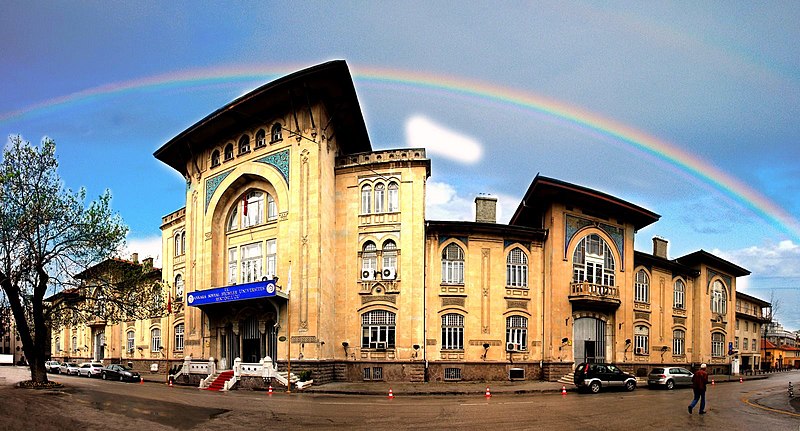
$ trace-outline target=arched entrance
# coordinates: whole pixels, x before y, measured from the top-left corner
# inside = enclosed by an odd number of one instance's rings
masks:
[[[576,364],[586,362],[592,363],[599,362],[606,362],[606,322],[596,317],[582,317],[574,319],[573,334],[574,345],[573,343],[574,359]]]
[[[230,322],[219,329],[220,368],[225,369],[231,368],[234,360],[238,357],[245,363],[258,363],[262,358],[269,356],[274,364],[277,358],[277,329],[275,323],[275,317],[273,313],[266,313],[262,314],[253,314],[234,322]]]

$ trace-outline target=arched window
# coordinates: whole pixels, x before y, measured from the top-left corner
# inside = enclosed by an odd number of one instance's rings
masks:
[[[377,271],[377,247],[375,243],[371,241],[367,241],[363,246],[362,253],[362,279],[374,279],[375,272]]]
[[[521,248],[517,247],[508,253],[507,262],[507,286],[512,287],[527,287],[528,271],[527,256]]]
[[[609,286],[615,286],[615,260],[610,248],[606,242],[597,234],[592,234],[583,238],[576,246],[573,256],[573,282],[579,283],[584,282],[600,285]]]
[[[159,328],[153,328],[151,331],[151,352],[156,353],[160,351],[162,347],[161,340],[161,332]]]
[[[396,317],[394,313],[383,310],[375,310],[362,314],[362,340],[361,347],[369,349],[391,349],[395,348],[395,325]]]
[[[506,320],[506,336],[507,350],[518,351],[527,351],[527,329],[528,319],[523,316],[509,316]]]
[[[277,207],[274,199],[271,194],[267,193],[267,221],[277,220]]]
[[[225,161],[232,160],[234,155],[234,148],[232,143],[228,143],[224,148],[224,159]]]
[[[464,316],[459,314],[451,313],[442,316],[442,350],[464,350],[464,345],[463,341],[464,335]]]
[[[230,231],[238,229],[239,223],[238,218],[238,205],[235,205],[232,210],[231,213],[228,224],[228,230]]]
[[[178,323],[174,328],[174,346],[175,351],[184,351],[184,323]]]
[[[380,183],[375,185],[374,207],[376,213],[380,213],[384,212],[384,206],[385,188],[384,184]]]
[[[242,201],[242,221],[241,226],[245,228],[259,224],[264,221],[264,193],[257,191],[250,191],[243,196],[245,196]]]
[[[77,344],[77,337],[75,336],[73,336],[71,342],[72,340],[72,352],[77,352],[78,347]]]
[[[649,328],[643,325],[639,325],[634,327],[634,346],[635,350],[634,353],[640,355],[644,355],[649,354]]]
[[[388,209],[387,207],[388,212],[394,212],[399,211],[399,188],[397,182],[391,182],[388,186]]]
[[[55,342],[55,353],[57,354],[61,352],[61,342],[60,337],[56,337]]]
[[[455,243],[451,243],[443,249],[442,256],[442,284],[464,284],[464,253],[461,247]]]
[[[263,129],[259,129],[257,133],[256,134],[256,148],[262,147],[266,145],[265,131]]]
[[[239,139],[238,146],[239,155],[246,153],[250,151],[250,139],[248,135],[244,135]]]
[[[674,284],[674,308],[679,309],[685,309],[685,284],[681,279],[677,279]]]
[[[685,355],[685,331],[679,329],[673,330],[673,355]]]
[[[176,233],[174,238],[174,242],[175,256],[180,256],[181,254],[181,237],[180,233]]]
[[[183,297],[184,283],[181,273],[175,276],[175,291],[176,299],[181,301]]]
[[[220,165],[220,154],[219,150],[215,150],[212,152],[211,161],[211,168],[216,167]]]
[[[727,307],[727,303],[726,290],[724,284],[720,280],[716,280],[712,283],[711,292],[711,311],[722,315],[726,314]]]
[[[186,246],[186,235],[185,231],[183,232],[182,232],[180,236],[181,238],[181,245],[180,243],[181,250],[181,254],[185,254]]]
[[[638,302],[649,303],[649,278],[646,272],[642,269],[637,272],[635,276],[635,301]]]
[[[397,247],[395,241],[391,240],[386,240],[383,244],[383,256],[382,269],[392,269],[396,270],[397,266]]]
[[[282,126],[280,123],[276,123],[272,126],[271,131],[271,142],[275,142],[283,140],[282,139]]]
[[[128,330],[126,336],[127,337],[126,344],[126,348],[127,352],[131,354],[134,352],[135,344],[135,334],[134,330]]]
[[[725,335],[719,332],[715,332],[711,334],[712,336],[712,357],[723,357],[725,354],[724,348],[725,344]]]
[[[361,190],[361,214],[371,214],[371,200],[372,190],[370,185],[364,185]]]

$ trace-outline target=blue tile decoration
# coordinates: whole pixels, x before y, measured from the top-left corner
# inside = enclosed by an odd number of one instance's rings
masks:
[[[565,232],[566,236],[565,241],[565,258],[568,252],[567,247],[572,239],[578,231],[588,226],[594,226],[604,231],[614,242],[622,257],[620,268],[624,271],[624,230],[619,227],[582,218],[569,215],[565,216]]]
[[[229,169],[231,170],[226,171],[207,179],[205,187],[205,210],[207,211],[210,201],[214,193],[221,183],[234,169]]]
[[[289,154],[289,149],[285,149],[285,150],[271,154],[255,160],[253,161],[270,165],[276,168],[282,175],[288,187],[289,183],[289,163],[290,159]]]
[[[726,274],[720,273],[709,268],[707,268],[707,293],[710,292],[710,288],[712,283],[712,279],[716,276],[720,276],[725,284],[726,293],[729,298],[727,299],[731,300],[732,286],[732,278]]]
[[[515,244],[520,244],[529,251],[530,251],[530,242],[526,241],[522,241],[514,240],[504,239],[504,249],[508,249],[511,246]]]
[[[468,245],[468,237],[458,236],[440,236],[439,239],[439,245],[440,245],[452,238],[452,239],[456,239],[460,241],[465,245]]]

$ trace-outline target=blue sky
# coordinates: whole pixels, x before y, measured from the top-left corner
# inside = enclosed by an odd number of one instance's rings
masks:
[[[350,64],[374,149],[425,146],[433,162],[427,218],[473,220],[473,198],[480,192],[500,197],[500,220],[506,223],[536,173],[601,190],[662,214],[661,220],[637,233],[637,250],[650,251],[654,234],[669,239],[672,258],[705,248],[754,272],[740,281],[740,290],[764,299],[780,298],[779,318],[788,329],[800,329],[800,152],[800,26],[800,2],[501,2],[497,4],[432,2],[84,2],[11,0],[0,3],[0,132],[38,142],[45,134],[57,141],[61,175],[69,187],[86,186],[92,196],[110,187],[116,208],[130,226],[129,250],[159,258],[159,218],[182,206],[184,184],[180,176],[151,157],[162,144],[221,105],[283,73],[333,59],[345,59]],[[367,79],[375,68],[398,74],[422,73],[436,80],[496,86],[512,94],[541,98],[609,120],[675,146],[748,187],[785,214],[781,225],[697,174],[581,124],[501,100],[436,89],[388,83]],[[181,75],[189,78],[173,85],[148,85]],[[226,70],[251,70],[251,75],[234,79]],[[223,77],[215,80],[192,80],[200,75]]]

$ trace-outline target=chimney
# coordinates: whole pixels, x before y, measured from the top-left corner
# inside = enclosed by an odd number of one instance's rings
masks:
[[[664,259],[668,259],[667,254],[668,242],[666,239],[658,237],[653,237],[653,255]]]
[[[475,198],[476,208],[476,222],[485,223],[496,223],[496,214],[497,198],[489,195],[481,194]]]
[[[134,263],[138,263],[139,261],[138,256],[139,258],[139,254],[137,253],[132,253],[131,256],[131,261]]]

